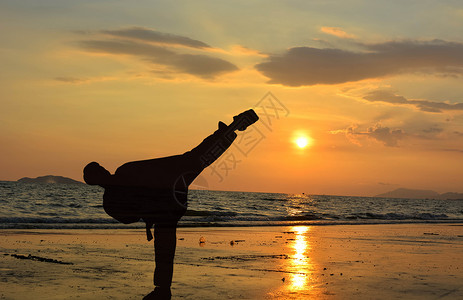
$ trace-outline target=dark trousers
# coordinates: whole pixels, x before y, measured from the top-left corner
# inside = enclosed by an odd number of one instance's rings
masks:
[[[170,287],[172,282],[173,271],[175,251],[176,245],[176,232],[177,222],[167,224],[155,224],[154,231],[154,242],[155,260],[154,281],[154,285],[164,287]]]

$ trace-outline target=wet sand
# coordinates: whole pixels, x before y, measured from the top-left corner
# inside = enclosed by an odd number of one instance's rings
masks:
[[[357,225],[278,227],[223,228],[179,228],[177,236],[178,240],[172,289],[173,299],[415,299],[463,299],[463,226],[459,224],[398,224],[394,225]],[[147,242],[143,230],[50,230],[0,230],[0,299],[140,299],[152,290],[152,281],[154,262],[152,242]]]

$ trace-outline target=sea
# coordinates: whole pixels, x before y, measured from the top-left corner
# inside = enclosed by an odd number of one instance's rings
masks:
[[[418,223],[463,223],[463,200],[407,199],[346,196],[252,192],[190,190],[188,194],[188,210],[179,223],[179,227],[223,227],[246,226],[307,225],[370,224]],[[102,198],[104,190],[100,187],[75,184],[41,184],[0,181],[0,229],[93,229],[144,228],[144,223],[122,224],[106,214],[102,205]]]

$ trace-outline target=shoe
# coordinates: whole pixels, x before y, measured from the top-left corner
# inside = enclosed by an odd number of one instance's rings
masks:
[[[256,122],[259,118],[255,112],[253,111],[255,110],[250,109],[232,118],[235,120],[229,125],[235,130],[243,131],[249,126]]]
[[[143,300],[170,300],[171,298],[171,292],[170,287],[168,288],[155,287],[155,289],[150,293],[143,298]]]

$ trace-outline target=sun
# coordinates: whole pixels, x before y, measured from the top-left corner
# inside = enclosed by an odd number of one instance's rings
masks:
[[[309,135],[307,131],[303,130],[297,130],[293,132],[291,140],[291,141],[296,149],[297,148],[303,150],[313,145],[313,138]]]
[[[296,138],[295,141],[296,145],[300,148],[302,149],[307,147],[309,143],[309,141],[307,137],[303,136]]]

